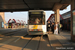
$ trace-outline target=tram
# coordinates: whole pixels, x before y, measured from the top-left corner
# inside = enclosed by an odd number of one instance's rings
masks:
[[[29,10],[28,15],[29,15],[28,18],[28,34],[31,35],[43,35],[47,34],[46,31],[47,31],[46,28],[46,18],[44,10]]]

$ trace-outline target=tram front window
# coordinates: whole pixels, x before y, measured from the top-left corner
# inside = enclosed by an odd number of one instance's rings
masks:
[[[30,15],[29,18],[29,24],[32,25],[44,25],[45,23],[45,17],[44,16],[42,17],[43,16],[39,14],[37,15]]]

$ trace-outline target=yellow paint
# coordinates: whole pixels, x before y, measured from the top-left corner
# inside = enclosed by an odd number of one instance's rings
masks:
[[[33,29],[37,29],[38,25],[33,25]]]

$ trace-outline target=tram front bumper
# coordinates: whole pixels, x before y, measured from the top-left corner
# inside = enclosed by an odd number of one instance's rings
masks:
[[[42,32],[44,31],[29,31],[29,35],[46,35]]]

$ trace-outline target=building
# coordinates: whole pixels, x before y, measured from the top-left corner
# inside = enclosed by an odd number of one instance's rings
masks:
[[[55,15],[53,14],[51,14],[47,21],[55,22]],[[64,19],[63,18],[59,13],[60,17],[60,20]]]
[[[0,12],[0,29],[6,29],[6,24],[5,26],[6,22],[5,19],[4,12]]]
[[[71,11],[69,11],[61,15],[60,16],[60,24],[62,24],[62,30],[66,30],[70,31],[70,28],[71,24],[70,26],[71,22]],[[55,22],[55,18],[54,14],[51,14],[47,21],[50,20],[48,21]]]
[[[60,23],[64,26],[62,28],[63,30],[67,30],[70,31],[71,29],[70,30],[71,26],[70,28],[71,24],[71,11],[69,11],[61,15],[63,18],[63,20],[60,20]]]
[[[21,24],[20,20],[10,19],[9,18],[8,24],[8,28],[19,28]]]

